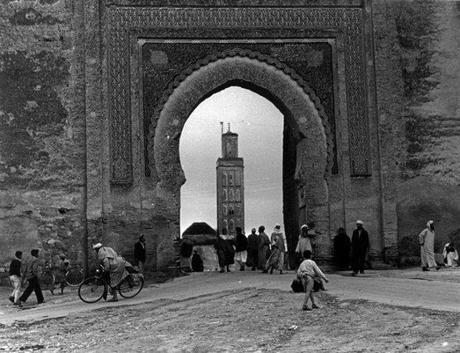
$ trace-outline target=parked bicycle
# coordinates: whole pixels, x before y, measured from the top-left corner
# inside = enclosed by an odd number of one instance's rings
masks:
[[[84,279],[84,273],[82,268],[78,265],[73,266],[63,271],[66,273],[62,273],[62,270],[55,266],[51,266],[48,262],[45,264],[43,272],[41,276],[41,282],[44,289],[48,289],[54,296],[54,291],[58,285],[61,289],[61,295],[65,286],[75,287],[80,285]]]
[[[113,288],[110,285],[108,279],[102,266],[97,268],[94,276],[85,279],[79,286],[78,291],[79,298],[86,303],[97,303],[102,297],[105,300],[110,290],[117,290],[120,295],[125,298],[132,298],[139,294],[144,285],[144,279],[142,274],[138,273],[130,273],[117,287]]]
[[[66,272],[65,276],[65,280],[66,284],[72,287],[75,287],[80,285],[83,281],[85,277],[84,276],[84,272],[82,268],[78,265],[74,265],[76,266],[71,266]]]

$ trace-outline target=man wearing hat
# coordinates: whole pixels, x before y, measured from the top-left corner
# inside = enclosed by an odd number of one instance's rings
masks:
[[[99,263],[103,265],[105,271],[109,273],[109,279],[110,285],[112,292],[113,298],[107,301],[114,302],[118,301],[117,292],[116,288],[129,274],[126,268],[126,261],[120,256],[110,247],[105,247],[100,243],[98,243],[92,246],[96,253]]]
[[[367,231],[363,227],[363,222],[360,220],[356,220],[356,228],[353,232],[352,239],[352,268],[353,272],[352,275],[356,276],[358,272],[364,273],[364,266],[367,253],[370,247],[369,240],[369,236]]]
[[[142,233],[139,237],[139,240],[135,243],[134,248],[134,265],[138,267],[139,270],[142,274],[144,271],[144,266],[146,257],[145,242],[145,237]]]

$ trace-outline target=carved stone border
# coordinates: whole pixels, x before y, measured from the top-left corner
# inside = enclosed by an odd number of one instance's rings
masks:
[[[294,34],[296,29],[316,29],[336,31],[343,33],[344,42],[345,72],[351,175],[356,176],[367,176],[371,174],[371,161],[368,114],[367,85],[364,47],[363,8],[185,8],[126,7],[113,5],[108,7],[107,15],[108,43],[107,49],[109,89],[109,110],[111,129],[110,133],[111,143],[111,180],[113,184],[132,184],[132,161],[130,79],[130,50],[129,35],[132,30],[167,29],[206,29],[213,28],[218,29],[241,28],[262,30],[275,28],[292,30]]]
[[[285,64],[274,58],[256,51],[252,51],[247,49],[236,48],[223,51],[215,55],[210,55],[198,61],[184,70],[171,81],[159,101],[156,107],[153,115],[154,119],[158,118],[166,102],[175,89],[188,77],[194,72],[198,70],[202,67],[224,58],[235,57],[245,57],[258,60],[274,67],[282,71],[296,82],[311,99],[320,116],[326,134],[327,144],[327,168],[324,173],[331,173],[333,164],[333,139],[328,117],[320,100],[308,84],[291,68]],[[151,122],[149,136],[149,149],[153,150],[153,142],[156,126],[156,120]]]

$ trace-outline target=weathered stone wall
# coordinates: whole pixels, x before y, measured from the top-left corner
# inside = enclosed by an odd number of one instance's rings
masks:
[[[133,244],[140,233],[145,233],[147,239],[148,269],[155,270],[174,259],[172,241],[179,233],[180,198],[160,185],[156,167],[148,157],[152,115],[157,113],[154,101],[143,102],[150,89],[160,98],[165,88],[144,85],[149,81],[141,75],[144,52],[140,51],[135,36],[128,39],[130,80],[125,88],[130,93],[131,105],[129,124],[132,183],[128,185],[110,184],[112,174],[110,102],[108,48],[109,12],[103,1],[67,0],[5,1],[0,4],[0,266],[7,264],[16,249],[27,252],[34,247],[44,248],[46,257],[66,251],[73,260],[83,263],[92,243],[102,241],[131,258]],[[325,258],[330,258],[331,242],[336,228],[344,225],[350,234],[357,218],[363,219],[371,235],[372,256],[392,257],[417,255],[418,248],[414,238],[430,218],[438,222],[438,243],[444,242],[449,235],[460,237],[457,216],[460,210],[459,192],[460,135],[458,82],[460,78],[460,38],[460,2],[435,0],[379,0],[372,3],[373,22],[370,22],[370,1],[364,1],[364,45],[367,53],[365,70],[367,79],[370,150],[369,175],[353,176],[350,145],[354,132],[349,129],[347,83],[345,79],[347,50],[340,35],[332,43],[332,68],[334,95],[311,85],[330,115],[337,117],[330,125],[335,132],[333,173],[328,177],[325,193],[320,187],[321,205],[310,215],[323,233],[318,244]],[[257,1],[256,6],[267,4],[285,6],[283,1]],[[314,197],[314,189],[305,189],[307,199]],[[218,6],[228,6],[232,1],[216,1]],[[344,5],[361,6],[359,2],[351,0]],[[236,6],[250,3],[242,0],[233,2]],[[198,57],[206,57],[212,48],[208,48]],[[299,0],[291,3],[300,6],[307,4]],[[155,0],[144,0],[144,4],[156,4]],[[334,1],[317,1],[331,6]],[[375,53],[372,48],[372,23]],[[258,35],[266,36],[261,28]]]
[[[430,219],[437,221],[437,251],[450,235],[459,234],[460,190],[459,186],[460,148],[460,116],[458,87],[460,80],[460,40],[458,36],[460,28],[460,2],[453,1],[417,0],[389,0],[374,2],[374,17],[380,133],[382,146],[382,164],[385,202],[388,210],[395,209],[397,213],[397,227],[391,226],[392,230],[397,229],[400,256],[413,256],[418,254],[418,246],[415,237]]]
[[[23,250],[26,259],[32,248],[45,249],[44,256],[48,261],[54,255],[64,252],[75,262],[83,262],[81,244],[83,231],[82,212],[84,208],[82,194],[84,181],[83,144],[84,139],[83,120],[75,108],[78,98],[72,75],[75,71],[74,46],[75,22],[73,4],[69,1],[59,0],[19,1],[1,1],[0,6],[0,266],[6,265],[16,250]]]

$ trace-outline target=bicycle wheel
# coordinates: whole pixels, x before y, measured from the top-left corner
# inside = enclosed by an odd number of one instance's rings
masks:
[[[144,279],[142,275],[136,274],[131,274],[125,278],[120,284],[118,288],[119,293],[122,297],[127,298],[132,298],[136,296],[142,289],[144,285]]]
[[[100,300],[104,295],[107,291],[107,286],[106,282],[102,279],[98,277],[91,277],[84,280],[80,285],[78,289],[78,295],[81,300],[86,303],[94,303]]]
[[[84,280],[84,276],[83,271],[79,268],[72,268],[66,273],[65,278],[65,280],[68,286],[76,286],[80,285],[83,281]]]

